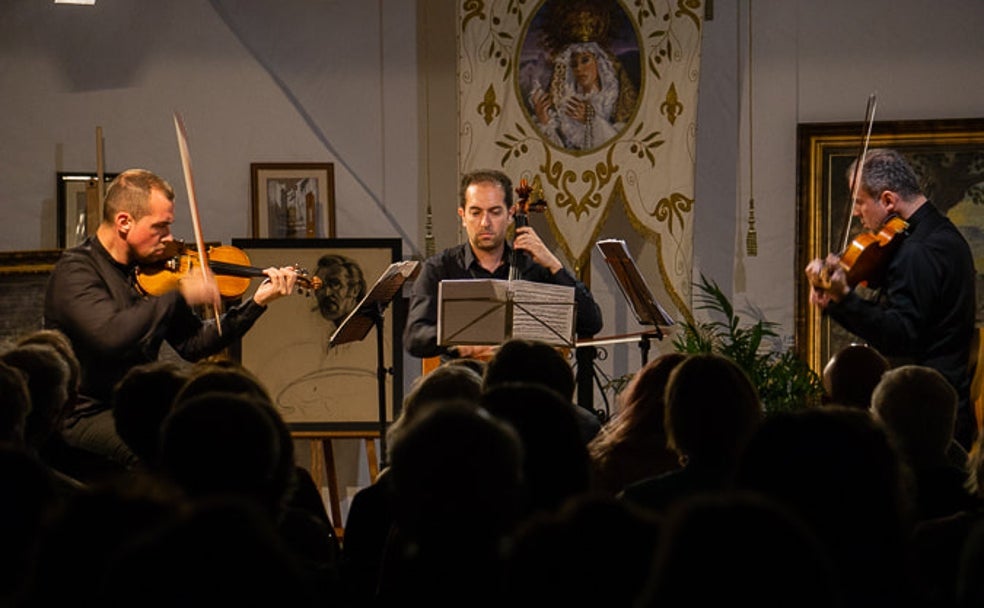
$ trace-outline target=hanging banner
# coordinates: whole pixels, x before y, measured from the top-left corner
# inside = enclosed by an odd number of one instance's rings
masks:
[[[516,181],[525,177],[548,203],[547,217],[555,238],[577,271],[588,263],[591,249],[613,204],[622,204],[633,226],[657,248],[663,283],[678,309],[688,314],[691,290],[696,110],[703,0],[635,0],[546,0],[542,2],[462,0],[458,7],[459,33],[459,70],[460,172],[483,168],[500,168]]]

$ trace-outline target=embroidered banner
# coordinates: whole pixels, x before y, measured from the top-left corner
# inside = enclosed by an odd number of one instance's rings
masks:
[[[665,288],[679,310],[689,312],[692,267],[695,131],[703,0],[546,0],[532,7],[522,0],[462,0],[459,6],[459,75],[460,171],[499,167],[517,181],[525,177],[548,203],[547,221],[566,256],[580,269],[588,262],[592,246],[613,204],[621,203],[634,227],[656,247]]]

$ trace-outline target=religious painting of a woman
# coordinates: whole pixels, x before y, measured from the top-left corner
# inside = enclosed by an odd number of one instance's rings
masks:
[[[640,76],[638,38],[630,20],[616,0],[548,0],[531,20],[523,46],[518,83],[530,119],[550,144],[568,150],[586,151],[599,148],[612,140],[625,128],[637,109]]]

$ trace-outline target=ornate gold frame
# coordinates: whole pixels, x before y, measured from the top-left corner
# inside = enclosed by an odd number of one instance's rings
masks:
[[[824,316],[808,301],[809,288],[803,270],[811,259],[826,256],[828,252],[841,250],[850,207],[846,175],[847,166],[860,152],[863,132],[862,123],[801,123],[797,129],[798,152],[798,190],[799,194],[796,269],[796,344],[798,352],[814,370],[820,371],[833,353],[856,339]],[[984,204],[984,119],[953,119],[947,120],[874,122],[869,148],[887,147],[897,149],[908,157],[921,177],[926,195],[945,212],[955,203],[968,200],[976,206]],[[982,292],[984,267],[978,267],[978,295]],[[984,231],[983,219],[981,224],[968,223],[969,232]],[[978,320],[983,319],[979,307]]]

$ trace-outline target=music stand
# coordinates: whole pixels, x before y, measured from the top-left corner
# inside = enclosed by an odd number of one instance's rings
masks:
[[[652,325],[654,330],[642,333],[639,344],[642,354],[642,364],[647,364],[650,339],[655,338],[660,340],[664,337],[660,326],[670,326],[675,322],[656,300],[641,274],[624,241],[619,239],[605,239],[596,243],[612,273],[625,299],[629,303],[638,322],[642,325]]]
[[[358,304],[333,333],[329,341],[329,349],[339,345],[363,340],[370,330],[375,326],[377,339],[377,374],[381,462],[385,463],[387,457],[385,436],[386,426],[386,406],[385,383],[386,374],[392,373],[392,369],[385,367],[384,358],[383,329],[384,313],[386,308],[407,281],[415,277],[419,271],[419,261],[409,260],[393,263],[385,270]]]
[[[520,280],[509,281],[498,279],[460,279],[440,281],[438,292],[438,344],[442,346],[480,344],[497,345],[514,338],[533,339],[557,346],[573,347],[574,343],[575,313],[576,306],[573,287]]]

